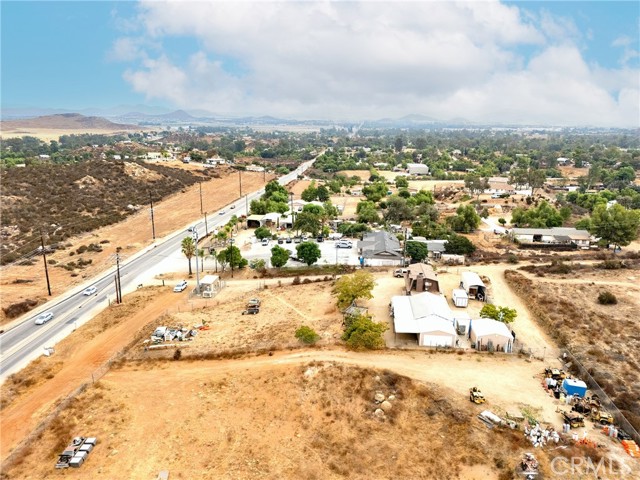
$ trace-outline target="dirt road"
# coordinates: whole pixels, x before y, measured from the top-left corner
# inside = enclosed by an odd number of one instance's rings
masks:
[[[131,341],[137,331],[161,315],[170,307],[175,307],[177,298],[167,289],[166,294],[160,293],[155,300],[120,324],[103,332],[86,342],[82,342],[69,353],[71,357],[54,377],[23,397],[19,398],[0,413],[0,419],[2,426],[0,433],[0,458],[6,458],[7,454],[41,421],[56,403],[60,399],[72,392],[83,383],[89,381],[96,370]]]

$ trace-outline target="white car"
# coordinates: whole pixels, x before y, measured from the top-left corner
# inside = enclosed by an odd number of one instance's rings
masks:
[[[94,295],[97,291],[97,287],[93,286],[87,288],[81,293],[85,296],[89,296]]]
[[[187,287],[187,282],[188,281],[184,280],[180,282],[174,287],[173,291],[178,293],[184,291]]]
[[[52,319],[54,315],[52,312],[45,312],[41,314],[35,319],[35,324],[38,325],[42,325],[46,323]]]
[[[225,210],[221,210],[219,213],[219,215],[224,215],[226,213]]]
[[[352,248],[352,242],[347,240],[338,240],[336,243],[336,248]]]
[[[263,240],[262,238],[261,245],[264,246],[268,246],[269,244],[269,240],[268,238],[264,238]]]

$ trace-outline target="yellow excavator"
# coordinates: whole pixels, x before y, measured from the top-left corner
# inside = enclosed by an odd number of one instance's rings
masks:
[[[474,387],[469,390],[470,394],[469,398],[471,402],[477,404],[481,404],[486,402],[486,400],[484,396],[480,390],[476,387]]]

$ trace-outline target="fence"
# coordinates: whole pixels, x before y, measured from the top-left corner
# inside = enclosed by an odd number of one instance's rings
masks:
[[[563,350],[563,358],[565,362],[565,368],[575,368],[579,373],[580,378],[587,383],[591,391],[599,397],[601,403],[614,418],[618,425],[628,434],[634,439],[636,443],[640,444],[640,435],[617,407],[613,401],[604,391],[588,371],[576,358],[569,350]]]

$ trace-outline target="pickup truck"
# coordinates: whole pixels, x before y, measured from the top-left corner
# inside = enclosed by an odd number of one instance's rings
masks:
[[[395,277],[399,278],[404,276],[408,271],[408,269],[404,268],[400,269],[398,269],[394,270],[393,275]]]

